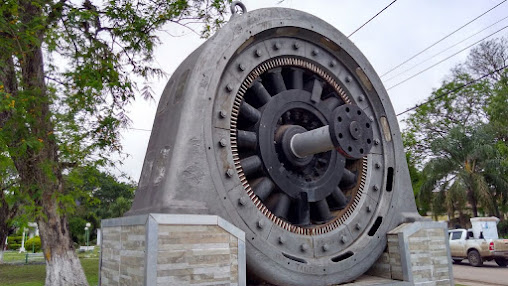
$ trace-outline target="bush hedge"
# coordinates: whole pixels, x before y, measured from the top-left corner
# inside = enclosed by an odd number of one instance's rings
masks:
[[[25,249],[29,252],[31,252],[33,248],[35,252],[39,252],[41,249],[41,241],[39,236],[36,236],[26,241],[25,245]]]

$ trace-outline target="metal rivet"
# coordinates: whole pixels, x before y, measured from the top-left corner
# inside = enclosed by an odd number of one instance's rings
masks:
[[[275,43],[273,47],[275,50],[279,50],[281,47],[280,43]]]
[[[360,95],[358,98],[358,99],[361,103],[364,99],[363,95]]]
[[[312,51],[312,55],[315,56],[317,56],[319,54],[319,50],[315,49]]]
[[[229,177],[233,177],[234,173],[235,173],[233,169],[229,168],[231,169],[228,169],[226,173]]]
[[[261,220],[260,219],[257,223],[257,227],[261,229],[264,227],[264,222]]]
[[[347,76],[345,79],[347,83],[351,82],[352,80],[351,76]]]
[[[379,139],[375,139],[374,142],[375,145],[379,145],[380,142]]]
[[[325,252],[329,250],[329,245],[328,244],[324,244],[322,247],[323,251],[325,251]]]
[[[360,230],[361,228],[361,226],[358,222],[355,226],[356,231],[357,230]]]
[[[380,163],[376,162],[375,164],[375,168],[378,169],[381,167]]]
[[[243,205],[242,206],[246,204],[246,198],[243,196],[239,198],[238,201],[239,205]]]
[[[226,89],[229,93],[230,92],[233,90],[233,87],[229,84],[226,85]]]
[[[336,60],[332,60],[330,63],[330,67],[335,67],[337,65],[337,61]]]
[[[379,191],[379,187],[376,185],[374,185],[373,188],[374,191]]]
[[[368,213],[372,212],[372,208],[369,204],[369,206],[367,206],[367,211]]]
[[[223,138],[223,139],[220,140],[219,143],[221,147],[226,147],[227,145],[227,140]]]
[[[307,243],[303,243],[300,247],[302,251],[307,251],[309,249],[309,245]]]
[[[260,57],[262,54],[261,50],[257,49],[255,52],[256,57]]]
[[[219,112],[219,116],[222,118],[226,118],[227,114],[224,110],[222,110]]]
[[[340,240],[342,244],[345,244],[347,241],[347,237],[343,235],[342,237],[341,235],[341,240]]]
[[[278,240],[280,244],[284,244],[286,241],[285,237],[281,236],[278,238]]]
[[[238,67],[238,68],[240,71],[244,71],[245,70],[245,66],[243,64],[239,64]]]
[[[370,115],[369,119],[372,123],[374,120],[375,119],[371,116]]]
[[[300,47],[300,43],[296,42],[293,44],[293,48],[296,50],[298,50]]]

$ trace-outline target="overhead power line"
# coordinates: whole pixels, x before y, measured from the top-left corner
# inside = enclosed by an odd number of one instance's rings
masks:
[[[398,86],[408,81],[425,72],[431,69],[445,61],[457,55],[475,45],[476,45],[486,39],[503,30],[507,28],[508,26],[504,26],[504,27],[489,35],[479,40],[472,44],[471,44],[455,53],[424,69],[401,81],[394,85],[393,85],[386,89],[389,90]]]
[[[457,29],[432,44],[421,51],[412,56],[406,60],[387,71],[383,74],[380,76],[382,77],[390,73],[406,63],[415,58],[426,51],[433,47],[444,40],[457,32],[475,21],[488,13],[504,3],[508,0],[503,0],[503,1],[471,20]]]
[[[507,19],[508,19],[508,16],[505,16],[505,17],[488,26],[460,41],[446,48],[424,60],[420,62],[412,67],[385,80],[385,81],[389,81],[403,74],[408,72],[421,65],[438,56],[456,46],[479,34],[484,31],[501,22]]]
[[[397,117],[415,109],[420,108],[420,107],[436,100],[440,98],[444,97],[461,89],[468,86],[473,84],[497,72],[499,72],[507,68],[508,66],[508,65],[506,65],[498,69],[492,71],[486,74],[471,81],[451,90],[448,92],[430,99],[421,104],[415,105],[414,107],[407,109],[400,113],[396,114]]]
[[[366,25],[379,15],[389,7],[397,1],[398,0],[395,0],[393,1],[381,10],[371,18],[359,27],[348,36],[348,38],[355,34],[356,32],[360,30]]]
[[[145,131],[150,132],[153,130],[145,129],[137,128],[127,127],[127,129],[139,131]]]

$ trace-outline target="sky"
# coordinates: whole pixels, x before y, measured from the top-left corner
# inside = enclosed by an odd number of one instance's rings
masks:
[[[350,37],[351,41],[361,50],[379,75],[383,74],[503,1],[499,0],[418,0],[398,0],[363,28]],[[394,71],[382,79],[397,114],[424,101],[450,74],[450,69],[466,60],[468,53],[468,46],[497,31],[508,25],[508,19],[501,20],[508,15],[508,2],[502,4],[493,10]],[[123,172],[137,183],[139,179],[159,99],[164,88],[171,74],[187,56],[205,41],[193,32],[175,25],[165,27],[166,31],[160,34],[161,43],[155,51],[155,66],[161,68],[168,74],[167,78],[153,80],[149,82],[154,94],[154,99],[146,101],[140,97],[129,106],[129,115],[132,121],[131,128],[122,132],[123,151],[128,155],[113,172],[117,174]],[[259,8],[284,7],[303,11],[314,15],[326,21],[344,34],[349,35],[394,0],[312,0],[286,0],[281,2],[277,0],[243,0],[248,12]],[[464,51],[406,82],[390,89],[397,83],[463,49]],[[413,66],[461,41],[463,42],[418,66]],[[508,28],[490,37],[508,37]],[[399,124],[403,130],[403,116],[399,116]],[[479,33],[478,32],[498,21],[500,22]],[[478,34],[464,41],[475,33]]]

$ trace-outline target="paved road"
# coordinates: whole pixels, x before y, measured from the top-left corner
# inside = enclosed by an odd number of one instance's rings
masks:
[[[489,286],[508,285],[508,267],[498,267],[495,262],[485,262],[483,267],[474,267],[470,266],[467,260],[465,260],[460,264],[453,264],[453,270],[455,283],[474,286],[480,285]]]

